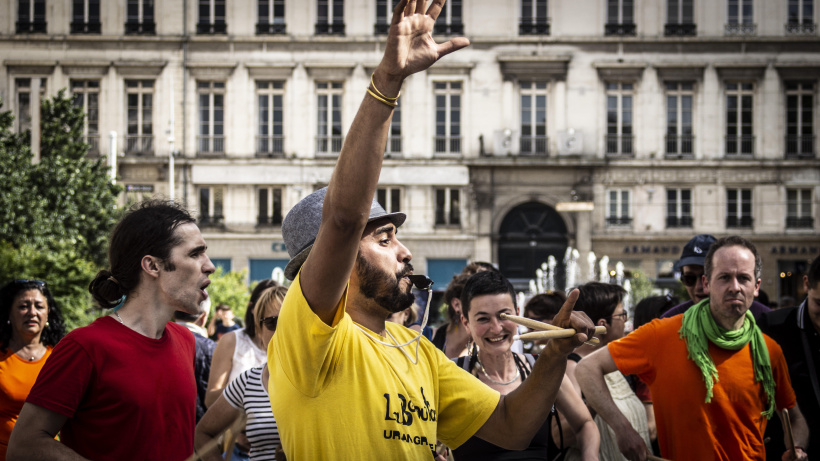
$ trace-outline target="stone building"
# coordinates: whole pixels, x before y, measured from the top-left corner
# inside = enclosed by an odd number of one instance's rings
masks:
[[[820,59],[815,0],[511,0],[449,0],[436,25],[437,41],[459,34],[471,38],[472,45],[406,81],[392,127],[378,196],[388,210],[401,209],[409,215],[400,236],[413,252],[416,270],[430,274],[441,288],[467,260],[493,261],[509,276],[524,283],[550,254],[562,259],[568,245],[579,250],[585,278],[588,274],[587,253],[608,257],[661,281],[672,282],[672,266],[685,242],[696,233],[741,234],[756,242],[764,258],[763,287],[772,298],[801,295],[800,273],[820,249],[817,220],[820,174],[816,137]],[[289,258],[280,235],[280,220],[297,200],[327,182],[347,130],[381,54],[393,0],[264,0],[242,2],[221,0],[1,0],[0,5],[0,98],[18,117],[18,130],[39,125],[38,100],[65,87],[87,112],[86,134],[94,155],[109,156],[113,146],[125,202],[156,194],[178,198],[197,212],[215,263],[231,269],[249,268],[251,280],[266,277]],[[36,152],[40,142],[35,128],[32,143]]]

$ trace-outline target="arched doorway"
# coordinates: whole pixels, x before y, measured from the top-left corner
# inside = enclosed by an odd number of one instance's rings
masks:
[[[556,269],[556,286],[563,286],[564,270],[562,261],[568,244],[567,229],[563,219],[554,208],[540,202],[532,201],[517,206],[508,212],[500,225],[498,243],[498,261],[501,272],[519,288],[523,289],[528,280],[535,278],[536,270],[551,254],[559,263]]]

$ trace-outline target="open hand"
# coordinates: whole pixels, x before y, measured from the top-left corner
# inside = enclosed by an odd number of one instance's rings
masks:
[[[576,330],[576,334],[571,337],[562,339],[551,339],[549,345],[558,352],[564,355],[568,355],[576,348],[593,337],[595,326],[589,317],[583,312],[577,312],[573,310],[580,293],[578,289],[574,289],[569,295],[558,313],[553,320],[553,325],[563,328],[570,328]]]

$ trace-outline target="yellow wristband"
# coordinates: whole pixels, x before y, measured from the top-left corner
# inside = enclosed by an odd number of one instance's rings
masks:
[[[385,99],[379,96],[372,91],[371,92],[370,88],[366,88],[367,91],[372,97],[386,105],[392,108],[394,108],[398,105],[396,102],[392,102]]]
[[[373,74],[371,74],[370,82],[373,89],[380,97],[386,100],[394,102],[400,97],[401,93],[400,90],[396,97],[392,98],[386,96],[379,91],[375,85],[373,79]]]

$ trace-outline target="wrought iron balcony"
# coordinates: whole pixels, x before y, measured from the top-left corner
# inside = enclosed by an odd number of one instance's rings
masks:
[[[756,24],[752,23],[729,23],[725,25],[725,35],[734,36],[751,36],[756,35]]]
[[[607,216],[606,219],[606,224],[609,226],[628,226],[632,224],[632,217],[611,216]]]
[[[281,213],[275,213],[271,216],[263,215],[257,215],[257,226],[281,226],[283,218]]]
[[[316,136],[317,144],[316,149],[317,155],[337,155],[340,153],[343,143],[343,136],[339,135],[333,135],[329,136]]]
[[[461,136],[454,136],[450,137],[444,136],[436,136],[434,140],[435,148],[434,152],[438,154],[461,154]]]
[[[606,153],[608,157],[627,156],[631,157],[633,154],[633,135],[613,135],[609,134],[605,135]]]
[[[666,216],[666,228],[691,228],[693,223],[691,216]]]
[[[16,34],[30,34],[47,33],[47,21],[17,21],[16,24]]]
[[[125,135],[125,154],[129,156],[154,156],[154,135]]]
[[[796,21],[790,21],[785,24],[785,31],[786,35],[815,35],[817,31],[817,27],[815,23],[807,21],[802,22]]]
[[[197,136],[197,152],[198,156],[225,156],[224,146],[225,136]]]
[[[433,33],[439,35],[460,35],[464,33],[464,24],[459,20],[450,24],[442,23],[437,23],[434,25],[434,29]]]
[[[605,32],[604,30],[606,36],[635,36],[637,32],[636,29],[636,24],[632,23],[624,23],[620,24],[614,23],[605,24]]]
[[[277,35],[286,34],[286,24],[282,23],[256,23],[256,35]]]
[[[257,157],[284,157],[284,136],[268,136],[258,135],[256,138],[257,146],[256,151]]]
[[[529,156],[548,156],[548,136],[520,136],[520,155]]]
[[[374,26],[374,34],[377,35],[384,35],[388,34],[390,26],[390,24],[386,22],[378,21]]]
[[[744,216],[740,217],[736,216],[730,216],[726,218],[726,228],[751,228],[753,224],[753,218],[750,216]]]
[[[693,158],[694,137],[693,135],[666,135],[666,158]]]
[[[785,138],[785,144],[786,148],[785,153],[787,158],[815,158],[815,135],[787,135]]]
[[[152,21],[146,21],[142,22],[125,22],[125,34],[134,35],[154,35],[156,32],[156,24]]]
[[[196,33],[200,35],[212,35],[227,34],[227,25],[225,22],[209,23],[203,22],[199,22],[196,26]]]
[[[519,35],[550,35],[550,23],[548,18],[536,18],[534,19],[521,20],[519,23]]]
[[[345,36],[345,23],[332,23],[322,22],[315,24],[315,35],[334,35]]]
[[[90,21],[88,22],[72,22],[70,25],[70,34],[101,34],[101,23],[98,21]]]
[[[667,23],[665,25],[664,32],[665,36],[697,36],[697,28],[696,24],[690,23],[676,24],[678,23]]]
[[[90,134],[82,136],[82,141],[89,145],[88,157],[99,157],[101,154],[99,147],[99,141],[100,137],[99,134]]]
[[[213,216],[207,215],[201,215],[199,218],[199,227],[224,227],[224,215],[217,215]]]
[[[726,156],[729,157],[753,157],[754,153],[755,140],[755,136],[726,136],[725,140]]]
[[[786,228],[793,229],[812,229],[814,226],[814,221],[813,217],[786,217]]]
[[[402,151],[402,140],[401,136],[390,135],[388,139],[386,145],[385,153],[390,154],[396,154],[401,155]]]

